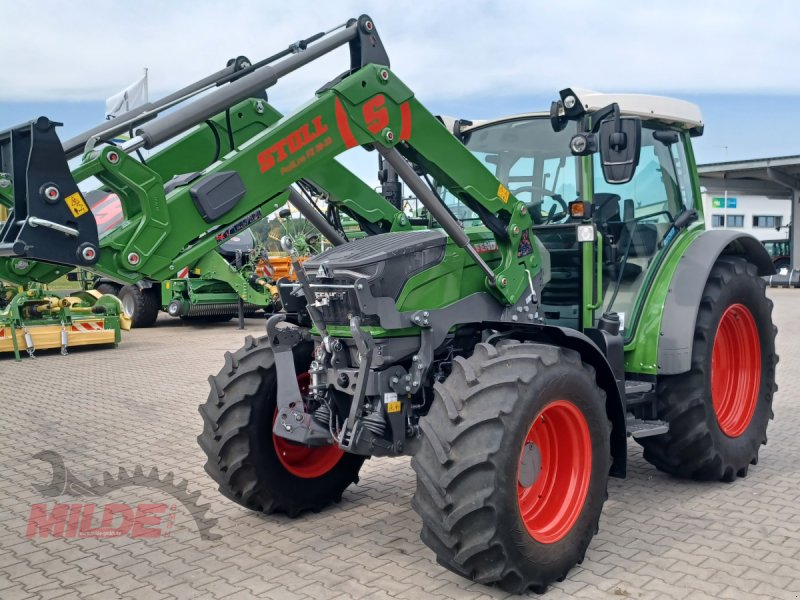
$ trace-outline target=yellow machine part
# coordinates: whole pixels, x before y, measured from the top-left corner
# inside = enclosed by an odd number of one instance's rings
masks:
[[[108,344],[115,344],[115,329],[105,329],[103,318],[76,321],[66,327],[68,347]],[[33,345],[37,350],[46,349],[57,349],[62,347],[62,341],[61,337],[62,329],[61,325],[35,325],[28,327],[28,332],[31,336]],[[16,334],[18,346],[23,352],[26,348],[24,329],[18,329],[14,332],[11,327],[0,327],[0,352],[14,352],[14,347],[12,335]]]
[[[121,302],[116,296],[109,296],[116,301],[119,306],[118,317],[121,331],[130,331],[132,326],[132,318],[123,310]],[[60,300],[60,305],[63,306],[71,306],[70,307],[83,301],[81,298],[70,296]],[[103,297],[103,294],[96,290],[92,289],[85,292],[96,299]]]

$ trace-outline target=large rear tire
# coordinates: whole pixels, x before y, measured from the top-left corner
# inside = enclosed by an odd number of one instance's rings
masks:
[[[245,507],[263,513],[284,512],[293,518],[305,511],[317,512],[330,503],[338,502],[347,486],[356,482],[364,457],[342,452],[334,445],[311,448],[290,442],[273,434],[273,423],[277,407],[277,380],[273,353],[266,336],[258,339],[248,336],[244,346],[233,354],[225,353],[225,365],[218,375],[209,378],[211,388],[207,402],[199,407],[204,423],[204,429],[197,439],[208,458],[204,469],[217,483],[222,494]],[[301,388],[308,385],[308,370],[312,357],[313,343],[300,343],[294,350],[295,367]]]
[[[104,281],[96,284],[93,288],[102,294],[107,295],[113,295],[119,297],[119,293],[122,286],[112,282]]]
[[[670,424],[668,433],[636,440],[644,447],[644,458],[661,470],[676,476],[694,479],[731,481],[747,475],[749,465],[757,463],[760,446],[767,443],[766,428],[772,416],[772,402],[775,389],[775,369],[778,358],[774,351],[776,330],[771,317],[773,304],[765,295],[766,284],[757,274],[756,267],[742,258],[722,256],[715,264],[705,286],[696,322],[690,372],[662,378],[657,387],[659,417]]]
[[[434,387],[434,400],[428,415],[421,419],[423,441],[411,464],[417,475],[417,489],[412,503],[422,520],[421,540],[435,552],[439,563],[462,576],[518,594],[530,589],[543,593],[551,582],[563,579],[571,568],[582,560],[596,530],[606,495],[610,458],[610,429],[605,409],[605,394],[596,384],[594,371],[574,351],[540,344],[501,341],[495,346],[479,343],[470,359],[456,359],[451,376]]]
[[[133,328],[143,328],[152,327],[156,322],[161,306],[157,288],[141,288],[137,285],[125,285],[119,292],[118,296],[121,302],[126,315],[131,319],[131,324]]]

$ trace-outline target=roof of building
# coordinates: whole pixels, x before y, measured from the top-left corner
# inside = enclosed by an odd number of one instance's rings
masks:
[[[739,190],[772,196],[785,196],[790,195],[792,189],[800,190],[800,155],[762,158],[714,163],[698,165],[701,185],[717,189],[723,186]]]

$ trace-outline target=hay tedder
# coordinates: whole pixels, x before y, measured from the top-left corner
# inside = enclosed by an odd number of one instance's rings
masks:
[[[629,437],[643,446],[645,459],[669,474],[701,480],[730,481],[746,475],[765,442],[775,384],[775,330],[762,276],[774,270],[768,255],[754,238],[732,230],[705,231],[691,138],[704,130],[699,108],[666,98],[564,89],[548,111],[480,122],[434,117],[393,71],[372,19],[364,15],[261,62],[247,65],[220,88],[154,119],[135,121],[134,138],[118,147],[97,140],[86,147],[81,167],[70,174],[53,123],[43,118],[11,131],[21,148],[4,154],[3,171],[14,173],[14,210],[0,237],[0,254],[119,272],[129,281],[161,277],[189,258],[199,256],[229,231],[293,199],[295,184],[324,190],[337,205],[383,226],[347,242],[333,213],[318,226],[334,247],[295,266],[298,282],[278,282],[284,311],[267,320],[265,337],[248,337],[242,349],[228,354],[200,411],[205,425],[197,440],[208,457],[206,469],[226,497],[252,510],[296,516],[338,502],[367,457],[409,455],[418,480],[413,505],[422,520],[422,538],[442,565],[466,577],[514,592],[544,589],[582,560],[599,523],[609,476],[625,477]],[[264,109],[263,101],[251,97],[306,64],[346,44],[351,64],[296,112],[258,128],[217,160],[168,189],[158,174],[134,157],[136,149],[154,147],[231,108],[233,119]],[[358,145],[375,151],[427,210],[427,225],[413,228],[407,217],[343,170],[334,157]],[[131,224],[98,240],[94,216],[85,209],[75,181],[92,174],[118,193]],[[46,193],[51,184],[60,190],[54,201]]]

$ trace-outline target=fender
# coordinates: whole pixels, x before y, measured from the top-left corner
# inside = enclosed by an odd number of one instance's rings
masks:
[[[512,324],[505,322],[483,322],[484,327],[503,332],[512,332],[512,337],[524,341],[530,341],[568,348],[576,351],[580,354],[583,361],[595,369],[597,383],[606,394],[606,412],[612,426],[610,444],[612,459],[610,476],[625,478],[626,474],[627,456],[627,437],[624,400],[612,368],[605,356],[594,342],[580,331],[550,325]]]
[[[721,255],[742,256],[757,267],[759,276],[775,274],[775,269],[770,256],[762,244],[754,237],[746,233],[727,230],[708,230],[699,235],[689,246],[681,258],[672,278],[670,288],[664,303],[661,322],[661,334],[658,347],[658,374],[663,375],[683,373],[690,369],[692,346],[697,315],[702,297],[703,290],[713,266]]]

